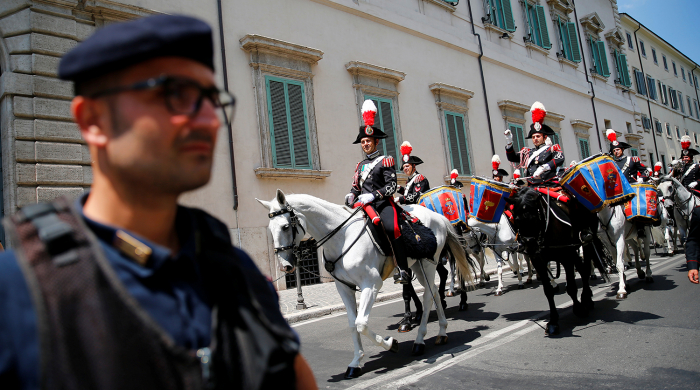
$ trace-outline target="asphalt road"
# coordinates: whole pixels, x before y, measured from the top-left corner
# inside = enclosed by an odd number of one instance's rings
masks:
[[[315,373],[319,388],[339,389],[352,388],[452,389],[543,389],[601,388],[628,389],[700,389],[700,286],[689,283],[683,255],[672,257],[651,257],[654,283],[648,284],[637,278],[635,269],[627,272],[629,297],[624,300],[616,300],[617,279],[614,275],[610,283],[592,281],[595,308],[587,319],[579,319],[571,312],[569,296],[564,292],[564,277],[560,278],[561,292],[556,297],[560,315],[561,334],[557,337],[545,337],[543,327],[548,315],[546,300],[538,281],[523,290],[517,290],[517,280],[511,271],[504,273],[505,294],[499,298],[493,295],[496,284],[493,277],[486,287],[469,293],[469,310],[461,313],[457,310],[458,298],[448,298],[448,345],[434,346],[437,327],[434,311],[428,326],[425,356],[415,357],[409,355],[417,332],[398,334],[396,324],[402,317],[403,301],[392,301],[379,304],[372,310],[369,327],[383,337],[394,336],[400,343],[400,351],[396,354],[384,350],[363,337],[365,356],[362,377],[349,380],[343,379],[346,368],[354,356],[346,314],[342,313],[293,325],[302,339],[302,351]]]

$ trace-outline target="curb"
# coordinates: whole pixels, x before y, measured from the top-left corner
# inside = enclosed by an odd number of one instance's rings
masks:
[[[289,324],[299,323],[300,322],[318,318],[325,316],[342,312],[346,312],[345,305],[341,303],[336,305],[304,310],[300,312],[284,315],[285,318]],[[375,303],[383,302],[400,298],[402,298],[403,291],[396,291],[386,294],[377,296]],[[418,287],[414,287],[417,294],[424,292],[424,287],[420,286]],[[485,273],[488,275],[493,275],[497,273],[497,269],[494,269]],[[509,264],[502,267],[502,271],[510,270]]]

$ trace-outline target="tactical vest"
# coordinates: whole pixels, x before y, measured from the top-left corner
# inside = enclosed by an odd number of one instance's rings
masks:
[[[197,228],[197,260],[202,276],[202,283],[212,306],[213,324],[211,354],[204,354],[176,345],[170,336],[155,322],[126,289],[109,263],[97,238],[86,225],[81,215],[63,198],[52,203],[27,206],[13,216],[5,219],[4,224],[34,302],[39,334],[41,384],[43,389],[226,389],[295,388],[294,360],[300,347],[277,307],[261,304],[257,297],[270,297],[269,284],[259,272],[241,266],[232,247],[227,228],[219,221],[200,210],[191,209]]]

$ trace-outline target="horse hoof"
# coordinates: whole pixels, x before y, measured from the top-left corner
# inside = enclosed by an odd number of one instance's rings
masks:
[[[597,280],[597,275],[593,274],[590,276],[590,280]]]
[[[580,304],[574,306],[573,311],[574,315],[575,315],[580,318],[584,318],[588,316],[588,312],[584,305]]]
[[[497,290],[494,294],[494,296],[502,296],[503,294],[503,293],[500,289],[498,292]]]
[[[532,284],[533,282],[533,280],[531,279],[527,279],[525,282],[525,284]]]
[[[654,281],[652,276],[648,276],[645,278],[645,282],[648,283],[654,283]]]
[[[409,332],[413,329],[412,328],[411,324],[401,324],[398,329],[399,334],[400,333],[404,333]]]
[[[394,353],[398,353],[399,351],[399,343],[396,339],[392,339],[392,344],[389,350],[390,352]]]
[[[435,345],[443,345],[447,344],[448,340],[448,336],[447,335],[443,336],[438,335],[436,338],[435,343]]]
[[[420,356],[424,354],[425,352],[425,344],[414,344],[412,350],[412,355],[415,356]]]
[[[420,326],[422,319],[422,309],[421,311],[417,311],[416,315],[414,316],[412,322],[411,320],[411,325],[412,327],[416,327]]]
[[[481,288],[485,287],[485,283],[484,281],[480,281],[479,283],[479,287]]]
[[[638,271],[637,274],[639,279],[645,279],[646,275],[644,271]]]
[[[521,284],[519,286],[518,284],[518,289],[521,290],[525,288],[525,286]]]
[[[488,275],[485,275],[484,279],[486,282],[490,281],[490,275],[486,274]]]
[[[545,335],[550,336],[556,335],[559,334],[560,329],[558,324],[553,324],[547,323],[545,333]]]
[[[466,303],[460,303],[459,307],[459,311],[467,311],[468,309],[468,303],[464,302]]]
[[[448,290],[445,294],[446,297],[454,297],[455,295],[456,294],[452,291],[450,291]]]
[[[344,378],[347,379],[351,379],[360,377],[362,375],[362,371],[361,367],[348,367],[345,374]]]
[[[627,293],[618,293],[616,297],[618,299],[626,299],[627,297]]]
[[[447,304],[445,300],[441,300],[441,302],[443,310],[444,312],[447,308]]]

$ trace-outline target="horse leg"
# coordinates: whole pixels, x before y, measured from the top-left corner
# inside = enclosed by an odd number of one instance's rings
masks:
[[[533,267],[531,262],[530,257],[524,254],[518,253],[518,256],[519,260],[517,261],[520,261],[520,256],[522,256],[525,261],[528,268],[528,277],[525,283],[527,284],[531,284],[532,283],[533,271]]]
[[[548,279],[547,273],[548,271],[548,262],[544,262],[541,255],[531,260],[538,275],[540,275],[543,281],[542,285],[544,293],[548,301],[550,312],[550,319],[545,328],[545,334],[551,336],[559,333],[559,317],[554,300],[554,290],[551,284],[544,281]]]
[[[447,269],[440,263],[437,264],[436,271],[439,276],[440,281],[439,284],[438,292],[443,309],[447,309],[447,304],[445,298],[445,291],[446,281],[448,273]],[[414,301],[419,302],[417,296],[416,296]]]
[[[413,284],[404,284],[402,287],[402,297],[404,301],[405,307],[405,311],[403,319],[399,323],[398,332],[401,333],[409,332],[412,328],[411,324],[412,320],[411,307],[411,299],[415,296],[416,306],[416,313],[422,310],[422,304],[418,301],[416,292],[412,285]],[[410,269],[406,271],[411,275]]]
[[[466,285],[463,279],[461,277],[460,279],[460,285],[461,289],[460,296],[459,311],[464,311],[468,310],[468,306],[467,299],[468,299],[466,289]]]
[[[502,288],[503,290],[503,286],[502,267],[503,263],[502,258],[500,258],[496,257],[497,267],[497,273],[498,285],[495,294],[495,296],[501,296],[503,293]]]
[[[590,280],[594,279],[588,275],[592,276],[595,269],[592,258],[596,256],[596,248],[592,245],[596,245],[593,243],[589,243],[588,245],[584,245],[583,250],[584,257],[581,261],[583,272],[579,272],[582,280],[582,286],[581,303],[586,310],[592,310],[594,306],[594,303],[592,299],[592,291],[590,287]],[[588,269],[591,274],[585,274]],[[585,265],[590,264],[590,269]]]
[[[514,267],[518,280],[518,289],[524,289],[523,278],[523,274],[520,262],[516,253],[512,252],[514,253],[504,251],[503,253],[509,257],[503,257],[508,259],[510,264],[513,269]],[[513,257],[513,261],[510,260],[512,255]]]
[[[417,277],[420,283],[425,287],[423,297],[423,316],[417,333],[417,337],[414,343],[412,354],[415,356],[423,355],[425,350],[425,342],[424,338],[427,333],[427,324],[429,315],[434,299],[434,293],[436,289],[434,282],[434,277],[435,269],[426,266],[428,264],[421,264],[417,262],[413,265],[416,267]],[[436,345],[447,344],[447,333],[446,335],[447,321],[441,305],[437,305],[436,309],[438,317],[439,331],[435,341]]]
[[[622,236],[618,239],[616,245],[617,265],[619,281],[618,286],[617,299],[623,299],[627,298],[626,284],[625,277],[624,255],[626,250],[626,245],[623,232]]]
[[[364,352],[360,335],[355,324],[357,317],[357,303],[355,297],[355,291],[350,289],[348,286],[336,281],[335,283],[338,292],[346,308],[349,327],[355,350],[353,359],[346,370],[345,379],[349,379],[359,377],[362,373],[360,365],[362,360],[364,357]]]
[[[479,254],[478,258],[480,269],[480,280],[479,284],[480,288],[485,286],[486,276],[484,268],[485,268],[485,250],[484,250]]]
[[[450,280],[449,289],[447,293],[446,294],[447,297],[453,297],[455,294],[455,289],[454,289],[456,274],[456,265],[455,258],[451,255],[449,256],[450,272]]]
[[[392,352],[398,352],[398,341],[391,337],[384,339],[379,335],[370,330],[368,326],[369,317],[371,309],[375,301],[378,290],[377,290],[376,285],[381,285],[381,279],[378,283],[363,287],[360,296],[360,301],[358,315],[355,321],[355,325],[359,333],[366,336],[369,339],[376,345]]]
[[[644,246],[642,251],[642,255],[644,259],[646,262],[646,273],[645,282],[649,283],[653,283],[654,281],[652,275],[652,273],[650,263],[650,259],[649,238],[648,240],[649,234],[647,234],[647,238],[644,239]]]

